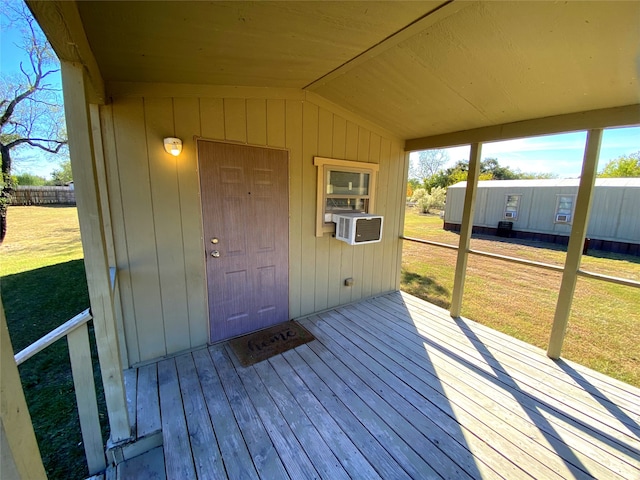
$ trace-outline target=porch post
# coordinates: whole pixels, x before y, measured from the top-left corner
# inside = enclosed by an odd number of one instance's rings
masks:
[[[582,254],[589,218],[596,175],[599,154],[603,129],[595,129],[588,132],[582,170],[574,214],[573,222],[567,252],[562,280],[559,293],[547,355],[553,359],[558,359],[560,356],[570,312],[577,279],[577,273],[580,266]]]
[[[111,441],[117,443],[129,439],[131,435],[125,392],[116,320],[114,310],[106,245],[103,214],[99,196],[100,188],[104,188],[98,180],[92,134],[92,128],[86,91],[87,85],[83,65],[62,61],[61,68],[65,109],[70,153],[84,256],[88,288],[98,350],[110,427]]]
[[[3,307],[0,299],[0,399],[0,471],[3,479],[47,479],[33,428],[21,383],[17,366],[14,357]]]
[[[461,315],[462,302],[468,257],[473,224],[475,205],[475,200],[480,169],[482,144],[480,143],[472,143],[471,148],[468,175],[464,202],[462,222],[458,249],[450,314],[453,318]]]

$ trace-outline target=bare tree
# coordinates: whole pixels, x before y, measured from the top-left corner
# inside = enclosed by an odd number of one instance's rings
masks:
[[[0,226],[0,244],[4,239],[7,227],[6,219],[7,209],[14,187],[11,177],[12,163],[12,152],[20,149],[35,148],[50,154],[58,154],[66,147],[67,141],[63,109],[59,89],[53,88],[49,82],[50,76],[59,70],[59,63],[51,47],[24,5],[16,8],[3,3],[4,14],[16,25],[20,25],[23,35],[23,42],[20,46],[28,56],[28,62],[20,63],[20,74],[7,75],[3,72],[0,77],[0,151],[1,155]]]
[[[418,159],[412,162],[409,174],[409,177],[417,179],[422,182],[436,174],[449,160],[449,156],[447,151],[443,149],[434,149],[419,152]]]

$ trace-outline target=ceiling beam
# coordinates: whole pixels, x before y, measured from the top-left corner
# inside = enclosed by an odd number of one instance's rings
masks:
[[[441,20],[460,11],[478,2],[474,2],[455,0],[449,0],[428,12],[414,21],[348,61],[302,88],[313,92],[332,80],[344,74],[363,63],[396,46],[400,43],[420,33]]]
[[[71,63],[82,64],[86,71],[89,82],[88,100],[92,103],[105,104],[105,93],[104,82],[95,58],[88,42],[80,15],[75,1],[67,1],[53,0],[49,1],[25,0],[27,5],[49,41],[60,61],[66,61]]]
[[[405,151],[416,151],[465,145],[480,142],[489,142],[569,132],[596,129],[640,125],[640,103],[626,106],[559,115],[467,130],[407,140],[405,144]]]

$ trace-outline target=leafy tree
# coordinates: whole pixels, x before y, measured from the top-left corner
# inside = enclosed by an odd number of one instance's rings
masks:
[[[66,160],[60,164],[60,169],[53,170],[51,173],[54,185],[63,185],[73,181],[72,173],[71,168],[71,164],[70,160]]]
[[[548,178],[555,178],[555,175],[542,173],[523,173],[518,170],[513,170],[508,167],[500,165],[498,159],[494,158],[487,158],[481,161],[480,168],[479,180],[498,180],[521,179]],[[458,182],[467,180],[469,165],[468,160],[459,160],[454,166],[450,167],[445,170],[441,170],[426,180],[424,184],[426,189],[430,191],[436,187],[445,188]]]
[[[15,175],[15,182],[17,185],[34,186],[43,186],[47,185],[48,181],[44,177],[31,174],[32,173],[22,173],[24,174]]]
[[[449,160],[449,156],[447,151],[442,149],[434,149],[419,152],[419,156],[417,160],[413,162],[410,167],[409,177],[423,182],[438,172]]]
[[[519,174],[519,179],[554,179],[558,178],[558,175],[554,173],[548,172],[524,172]]]
[[[417,179],[413,178],[409,178],[407,184],[407,190],[406,195],[409,199],[410,198],[412,197],[414,192],[416,189],[420,188],[420,183]]]
[[[491,174],[491,179],[498,180],[503,180],[516,179],[520,178],[520,172],[511,170],[509,167],[503,167],[499,165],[498,159],[494,158],[486,158],[481,162],[480,169],[480,174]]]
[[[468,160],[458,160],[455,165],[444,170],[440,170],[429,178],[425,180],[424,185],[427,190],[437,187],[445,188],[459,181],[466,180],[466,173],[468,170]]]
[[[598,177],[606,177],[610,178],[621,177],[640,177],[640,151],[628,155],[624,155],[609,161],[604,167],[602,171],[598,173]]]
[[[2,178],[0,182],[0,244],[4,239],[6,232],[6,210],[15,185],[11,182],[12,152],[23,148],[35,148],[51,154],[57,154],[63,151],[67,143],[63,110],[59,96],[59,92],[48,83],[51,75],[58,71],[59,63],[53,51],[24,4],[20,7],[13,8],[4,2],[4,13],[15,24],[20,24],[23,35],[23,43],[21,47],[27,55],[29,60],[26,66],[21,61],[20,68],[21,74],[13,75],[2,72],[0,79],[0,145]]]

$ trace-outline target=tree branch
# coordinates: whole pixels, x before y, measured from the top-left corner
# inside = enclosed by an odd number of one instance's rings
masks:
[[[10,143],[6,145],[7,148],[12,149],[22,144],[28,144],[33,147],[39,148],[47,152],[55,154],[59,153],[60,149],[68,143],[67,141],[63,141],[46,139],[37,138],[33,139],[29,138],[21,138]],[[47,146],[37,143],[38,142],[47,142],[56,144],[55,148],[51,148]]]

